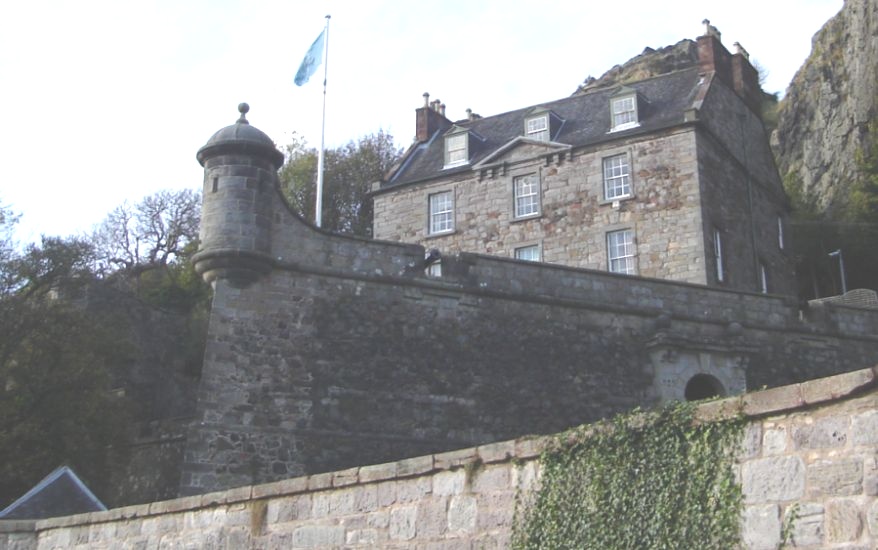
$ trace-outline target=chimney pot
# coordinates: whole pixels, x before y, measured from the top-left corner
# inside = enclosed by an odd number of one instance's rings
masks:
[[[445,116],[446,105],[443,102],[440,106],[440,111],[439,111],[442,116]]]
[[[451,124],[440,112],[441,101],[437,99],[430,102],[430,94],[425,92],[423,95],[424,99],[424,105],[416,109],[416,129],[415,138],[417,142],[422,143],[428,141],[436,131],[446,129]]]
[[[717,40],[721,40],[721,34],[717,27],[710,24],[710,20],[705,18],[702,22],[705,27],[704,36],[714,36]]]
[[[739,54],[743,55],[745,59],[749,60],[749,54],[745,48],[743,48],[739,42],[734,42],[733,46],[736,48],[736,53]]]

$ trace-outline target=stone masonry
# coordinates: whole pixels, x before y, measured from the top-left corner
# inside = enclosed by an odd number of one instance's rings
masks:
[[[294,548],[298,549],[365,548],[508,548],[514,518],[516,495],[534,489],[539,483],[539,453],[550,438],[525,438],[369,466],[365,466],[162,502],[34,522],[0,522],[0,549],[31,550],[117,548]],[[737,468],[745,497],[741,524],[744,547],[752,550],[775,549],[781,540],[782,525],[788,526],[792,536],[789,547],[817,550],[874,548],[878,538],[878,412],[878,389],[875,369],[868,369],[699,405],[697,415],[703,422],[743,412],[749,420],[739,452]]]
[[[278,191],[275,171],[282,159],[267,136],[240,120],[217,133],[198,154],[205,167],[202,241],[194,265],[215,288],[195,419],[187,433],[180,492],[188,495],[395,460],[509,439],[529,433],[551,433],[639,406],[688,397],[693,385],[710,395],[730,395],[747,389],[800,382],[878,363],[878,311],[840,304],[817,304],[804,310],[792,298],[465,253],[444,258],[441,278],[425,275],[423,246],[376,241],[328,233],[315,228],[291,212]]]
[[[514,257],[517,249],[536,247],[542,262],[600,270],[609,270],[608,234],[622,230],[632,231],[634,272],[641,276],[702,284],[737,290],[793,294],[795,288],[791,257],[782,235],[789,209],[758,108],[756,73],[743,54],[730,55],[713,32],[698,38],[699,63],[687,69],[609,88],[601,88],[511,112],[453,122],[445,119],[443,107],[426,105],[417,109],[418,139],[386,179],[373,185],[374,210],[373,235],[381,239],[419,244],[447,255],[464,252]],[[621,130],[612,129],[610,109],[614,96],[633,92],[639,103],[637,125]],[[604,160],[624,157],[631,192],[614,200],[606,198]],[[547,111],[563,120],[546,143],[524,136],[528,117]],[[522,177],[534,178],[538,205],[535,212],[518,218],[515,206],[515,181]],[[470,135],[469,159],[462,166],[442,164],[443,146],[449,135]],[[452,206],[450,230],[432,230],[429,202],[438,194],[449,194]]]

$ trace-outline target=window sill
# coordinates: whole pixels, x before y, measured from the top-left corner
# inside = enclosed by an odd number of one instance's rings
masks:
[[[454,229],[441,232],[431,233],[427,234],[425,238],[427,239],[431,239],[443,237],[455,234],[457,230]]]
[[[632,200],[636,198],[636,194],[628,194],[630,195],[621,196],[616,198],[599,201],[598,205],[601,206],[610,205],[616,202],[620,203]]]
[[[534,214],[518,217],[513,217],[510,221],[510,223],[524,222],[527,221],[542,218],[542,212]]]
[[[607,133],[611,133],[618,132],[631,129],[636,128],[640,126],[640,122],[634,122],[630,123],[626,123],[610,129]]]

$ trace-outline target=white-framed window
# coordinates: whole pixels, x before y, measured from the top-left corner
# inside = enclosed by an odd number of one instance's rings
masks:
[[[608,270],[615,273],[636,274],[635,257],[636,251],[635,247],[633,230],[629,229],[607,232]]]
[[[468,161],[468,134],[464,132],[451,135],[445,137],[445,168],[466,164]]]
[[[454,205],[453,196],[451,191],[447,191],[429,195],[429,234],[435,234],[444,233],[452,231],[454,227],[453,211]]]
[[[722,248],[722,239],[721,230],[714,228],[713,238],[715,265],[717,281],[721,282],[725,281]]]
[[[777,219],[777,225],[778,243],[779,249],[784,250],[784,229],[782,217],[778,216]]]
[[[762,293],[769,293],[768,284],[767,266],[764,263],[760,262],[759,267],[760,289]]]
[[[549,132],[549,118],[547,113],[533,118],[526,119],[525,124],[525,137],[543,141],[549,141],[550,137]]]
[[[534,261],[539,262],[541,259],[540,246],[535,244],[517,248],[514,249],[514,257],[519,260]]]
[[[622,130],[638,126],[637,107],[636,97],[635,95],[611,99],[612,131]]]
[[[539,178],[537,174],[529,174],[516,177],[513,180],[514,210],[515,219],[539,214],[540,208],[540,191]]]
[[[622,154],[609,157],[603,159],[604,193],[606,200],[612,200],[631,196],[630,169],[627,154]]]
[[[427,267],[425,271],[426,275],[429,277],[437,278],[442,276],[441,260],[434,262]]]

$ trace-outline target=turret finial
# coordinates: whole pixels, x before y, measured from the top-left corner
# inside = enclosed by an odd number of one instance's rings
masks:
[[[246,118],[246,113],[249,112],[249,104],[243,102],[238,105],[238,110],[241,114],[236,122],[243,124],[249,124],[249,122]]]

